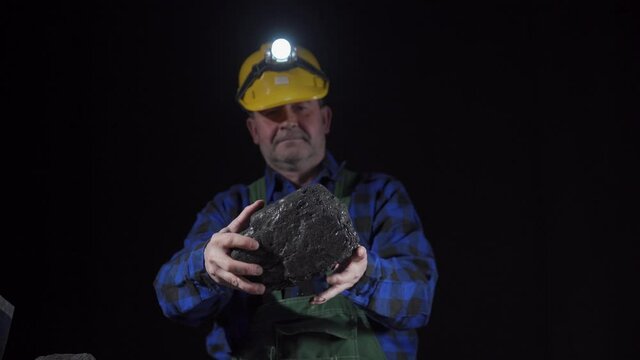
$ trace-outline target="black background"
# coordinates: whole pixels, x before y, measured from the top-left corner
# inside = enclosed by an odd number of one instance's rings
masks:
[[[246,132],[243,113],[234,101],[239,65],[260,44],[282,34],[311,49],[333,81],[328,101],[335,113],[329,148],[353,169],[392,173],[406,185],[436,253],[440,274],[430,324],[421,331],[420,358],[449,359],[637,358],[640,329],[634,317],[637,300],[625,290],[637,287],[638,257],[629,244],[637,241],[638,93],[638,17],[629,2],[571,3],[564,1],[519,2],[401,1],[388,2],[198,1],[95,2],[81,4],[4,1],[1,17],[4,29],[3,84],[3,166],[6,232],[1,244],[0,294],[16,306],[4,359],[29,359],[52,353],[92,353],[98,360],[145,358],[205,358],[204,337],[208,329],[185,327],[163,318],[151,284],[158,269],[179,247],[200,208],[216,193],[237,182],[250,182],[263,172],[262,158]]]

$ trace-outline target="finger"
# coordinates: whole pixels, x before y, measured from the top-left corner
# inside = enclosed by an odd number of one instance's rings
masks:
[[[224,286],[225,286],[241,290],[251,294],[263,294],[265,290],[265,286],[262,284],[249,281],[245,278],[219,268],[211,276],[215,281]]]
[[[234,233],[230,233],[219,237],[217,244],[221,247],[227,249],[234,248],[238,248],[248,250],[257,250],[260,246],[259,242],[252,238]]]
[[[366,249],[362,246],[358,246],[352,254],[350,258],[349,258],[340,265],[342,265],[338,272],[338,273],[346,271],[346,270],[355,266],[359,266],[364,263],[365,265],[367,262],[367,254]]]
[[[259,295],[264,294],[265,290],[265,285],[262,284],[249,281],[243,277],[239,276],[238,278],[239,280],[237,288],[241,290],[250,294]]]
[[[250,250],[255,250],[259,247],[259,243],[255,240],[251,238],[236,234],[226,234],[216,238],[214,244],[212,244],[210,251],[205,251],[205,260],[207,264],[211,263],[211,268],[218,267],[238,275],[251,275],[256,276],[262,274],[263,269],[257,264],[240,261],[235,259],[230,256],[230,249],[235,248],[240,248]]]
[[[346,279],[345,275],[347,275],[344,273],[336,273],[326,277],[326,282],[330,285],[335,285],[339,284],[344,283]]]
[[[252,214],[264,206],[264,200],[257,200],[257,201],[246,207],[243,210],[227,227],[232,233],[237,233],[243,230],[248,226],[249,220]]]
[[[359,280],[361,276],[358,271],[350,268],[347,268],[344,272],[340,273],[336,273],[331,275],[326,278],[326,282],[331,285],[345,284],[349,285],[349,287],[353,285]]]
[[[352,265],[351,264],[360,262],[367,258],[366,248],[360,245],[352,252],[350,257],[346,259],[342,262],[334,266],[331,272],[335,274],[344,272],[348,268]]]
[[[330,275],[336,272],[336,271],[339,267],[340,264],[338,263],[334,263],[329,269],[326,274],[326,275]]]
[[[347,286],[348,285],[334,285],[329,288],[323,292],[313,297],[310,302],[312,304],[322,304],[341,293],[342,291],[346,290]]]
[[[257,276],[261,275],[264,272],[261,266],[256,264],[248,263],[236,260],[230,257],[218,261],[218,266],[224,270],[236,275]]]

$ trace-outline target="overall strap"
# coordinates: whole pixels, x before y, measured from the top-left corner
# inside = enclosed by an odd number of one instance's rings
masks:
[[[249,186],[249,191],[250,203],[254,202],[261,199],[266,201],[266,182],[264,176],[252,182]]]
[[[355,185],[357,178],[357,173],[347,169],[342,169],[336,182],[334,191],[334,195],[339,198],[342,203],[348,208],[350,203],[351,197],[351,193]]]

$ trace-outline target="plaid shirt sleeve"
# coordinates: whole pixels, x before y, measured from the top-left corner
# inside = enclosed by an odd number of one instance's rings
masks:
[[[346,290],[343,294],[368,311],[370,317],[391,328],[402,330],[417,328],[426,325],[429,319],[438,274],[432,249],[424,234],[420,220],[404,186],[397,180],[382,174],[375,174],[364,179],[356,188],[352,196],[350,211],[355,226],[368,253],[368,263],[366,273],[353,288]]]
[[[237,186],[225,192],[219,194],[198,213],[196,220],[184,242],[184,247],[160,268],[154,282],[157,297],[161,308],[165,316],[188,325],[197,325],[207,318],[220,312],[230,299],[233,293],[231,289],[219,285],[209,278],[204,265],[204,248],[213,234],[231,222],[231,215],[239,213],[238,204],[246,201],[246,191],[242,191],[241,187]]]

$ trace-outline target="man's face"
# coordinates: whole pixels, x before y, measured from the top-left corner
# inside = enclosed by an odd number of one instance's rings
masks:
[[[259,145],[261,151],[267,163],[276,170],[294,172],[306,172],[318,165],[325,156],[326,135],[329,133],[331,121],[331,111],[329,107],[320,105],[319,101],[313,100],[280,106],[253,113],[247,120],[247,126],[255,144]]]

